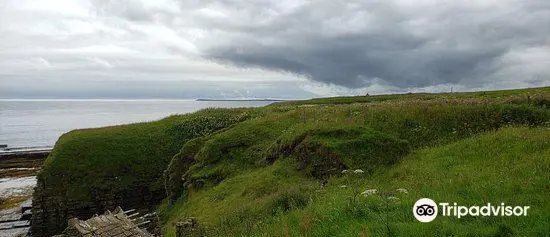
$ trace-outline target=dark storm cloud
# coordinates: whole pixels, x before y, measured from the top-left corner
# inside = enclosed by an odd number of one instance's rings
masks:
[[[209,22],[208,26],[220,29],[230,29],[222,43],[205,47],[205,57],[240,66],[257,67],[284,71],[307,76],[316,81],[352,87],[364,87],[381,80],[389,85],[405,88],[445,84],[459,84],[473,87],[483,85],[498,75],[505,77],[496,80],[511,80],[518,73],[497,73],[504,67],[524,67],[527,63],[548,65],[548,56],[545,61],[533,62],[518,61],[512,64],[501,62],[509,54],[532,48],[547,50],[549,46],[550,4],[545,0],[525,1],[498,1],[491,5],[454,1],[438,1],[434,4],[421,1],[407,5],[391,1],[359,1],[349,2],[321,1],[307,2],[290,12],[261,15],[266,7],[275,9],[277,3],[249,8],[250,25],[224,21]],[[533,75],[547,70],[542,68],[534,69],[522,71],[524,78],[516,80],[532,80]],[[543,80],[548,81],[548,74]]]
[[[378,78],[400,87],[415,86],[424,86],[442,83],[459,83],[463,78],[473,77],[490,72],[490,63],[505,52],[505,49],[499,48],[478,49],[465,51],[459,50],[439,50],[435,52],[414,52],[418,47],[419,42],[412,40],[394,39],[388,38],[383,41],[367,36],[355,36],[353,37],[342,37],[335,39],[315,40],[309,41],[310,46],[294,48],[296,46],[278,47],[246,47],[246,50],[236,50],[229,47],[216,48],[208,51],[210,57],[232,63],[243,67],[250,66],[257,66],[274,70],[280,70],[308,76],[314,80],[352,87],[359,87],[364,86],[374,79]],[[395,43],[395,48],[380,46]]]

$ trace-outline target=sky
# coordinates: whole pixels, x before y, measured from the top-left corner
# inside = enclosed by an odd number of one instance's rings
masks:
[[[0,5],[0,98],[304,98],[330,96],[417,92],[471,91],[550,86],[550,0],[382,0],[343,1],[325,0],[82,0],[1,0]]]

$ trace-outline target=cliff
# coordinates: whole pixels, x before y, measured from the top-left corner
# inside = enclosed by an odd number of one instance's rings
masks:
[[[56,144],[37,177],[37,184],[33,198],[33,214],[31,228],[33,236],[50,236],[58,233],[66,227],[68,218],[89,219],[94,213],[101,213],[119,206],[125,209],[153,209],[165,196],[163,173],[171,159],[187,140],[208,134],[246,119],[254,115],[249,109],[207,109],[196,113],[187,115],[175,115],[159,121],[93,129],[76,130],[63,135]]]

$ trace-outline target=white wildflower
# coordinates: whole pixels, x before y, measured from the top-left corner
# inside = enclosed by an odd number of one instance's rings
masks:
[[[344,174],[348,173],[350,171],[348,170],[342,170],[341,173]]]
[[[338,187],[343,188],[347,188],[347,185],[341,185]]]
[[[408,191],[406,189],[402,188],[399,188],[395,190],[399,193],[408,194]]]
[[[366,197],[367,196],[373,195],[377,193],[377,189],[369,189],[367,190],[366,190],[363,192],[361,194]]]
[[[364,173],[364,171],[360,169],[357,169],[353,171],[355,174],[359,174]]]
[[[389,200],[394,201],[399,200],[399,198],[392,196],[386,198]]]

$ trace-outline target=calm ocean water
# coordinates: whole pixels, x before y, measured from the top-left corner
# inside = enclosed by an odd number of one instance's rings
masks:
[[[263,106],[273,102],[263,101],[203,101],[181,100],[0,100],[0,144],[6,144],[11,147],[53,146],[60,135],[71,130],[81,128],[88,128],[137,122],[157,120],[170,115],[187,113],[210,107],[228,108],[233,107],[252,107]]]

